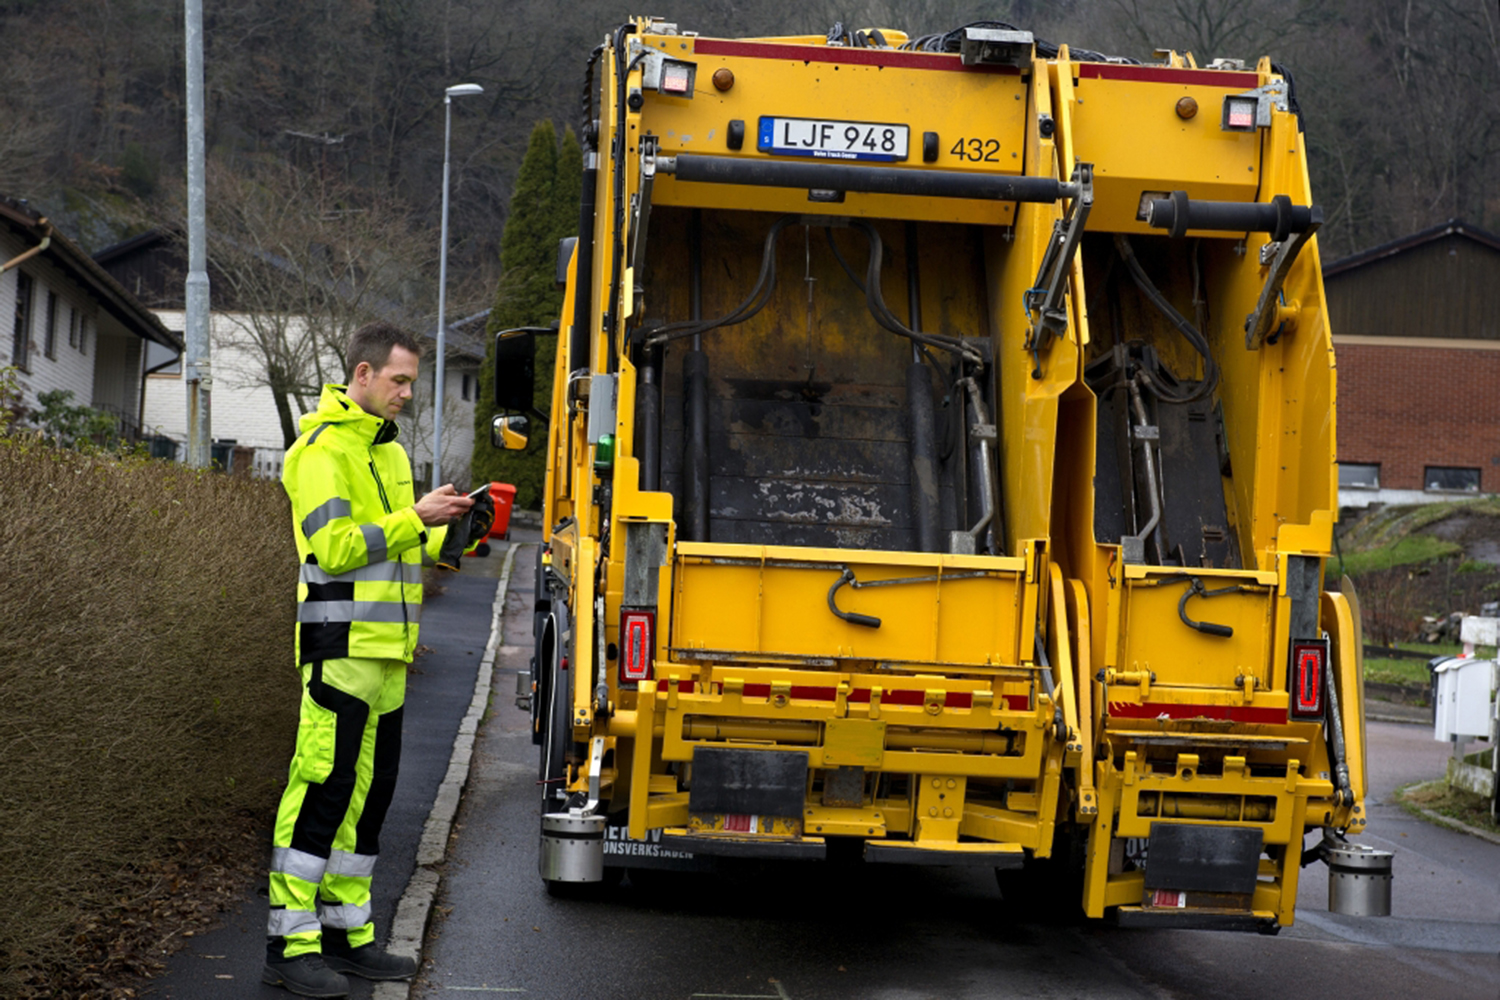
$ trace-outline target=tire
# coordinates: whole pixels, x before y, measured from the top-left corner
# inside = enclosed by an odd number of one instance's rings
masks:
[[[538,776],[543,814],[561,809],[565,805],[567,796],[563,783],[567,773],[566,757],[571,745],[571,701],[569,697],[568,674],[561,666],[566,652],[559,640],[569,629],[567,605],[557,601],[547,623],[543,641],[538,651],[538,664],[543,667],[542,677],[545,683],[539,685],[533,708],[537,723],[533,730],[539,734],[540,747]]]
[[[1027,855],[1021,869],[996,869],[996,881],[1009,916],[1015,920],[1067,926],[1081,923],[1085,920],[1082,903],[1084,876],[1083,840],[1060,831],[1055,841],[1053,856],[1040,859]]]

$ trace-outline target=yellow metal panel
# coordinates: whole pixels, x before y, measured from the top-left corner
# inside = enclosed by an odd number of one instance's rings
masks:
[[[1023,590],[1020,582],[1021,560],[914,553],[893,553],[679,543],[671,647],[680,650],[700,649],[806,657],[874,659],[899,662],[1001,665],[1015,663],[1020,656],[1018,610]],[[911,582],[859,589],[849,585],[840,588],[835,599],[840,609],[881,618],[880,628],[856,625],[836,617],[829,608],[829,591],[848,567],[861,585],[896,580]]]
[[[1189,583],[1166,572],[1151,581],[1128,581],[1124,609],[1122,665],[1128,670],[1155,672],[1154,685],[1205,686],[1238,692],[1237,677],[1255,677],[1262,691],[1270,686],[1273,599],[1260,585],[1250,584],[1251,591],[1206,598],[1196,595],[1188,599],[1185,612],[1192,620],[1229,626],[1234,629],[1233,637],[1225,638],[1201,633],[1180,621],[1178,604]],[[1213,590],[1232,585],[1232,579],[1217,576],[1204,579],[1205,589]]]
[[[1022,172],[1026,123],[1024,99],[1028,86],[1017,71],[963,66],[958,55],[849,49],[783,38],[772,42],[646,36],[644,43],[697,64],[697,82],[692,99],[646,92],[641,118],[643,130],[657,137],[663,154],[687,153],[761,159],[802,159],[798,157],[773,157],[756,149],[761,116],[907,125],[909,129],[909,158],[870,166],[1014,175]],[[809,203],[806,191],[680,182],[670,175],[657,176],[654,197],[657,204],[1003,225],[1011,222],[1014,204],[971,199],[919,198],[849,192],[840,204]],[[729,150],[725,139],[730,121],[744,122],[745,138],[742,150]],[[937,160],[923,163],[923,133],[939,135]],[[709,81],[719,68],[734,73],[732,89],[721,92]]]
[[[804,829],[809,835],[836,836],[884,837],[887,832],[887,811],[875,807],[857,808],[836,808],[810,805],[804,811]]]
[[[652,829],[670,826],[684,826],[688,823],[689,815],[688,807],[689,793],[681,792],[672,794],[652,797],[647,808],[646,827]]]
[[[1355,801],[1347,805],[1354,818],[1350,825],[1356,827],[1364,826],[1363,804],[1367,788],[1364,710],[1358,658],[1361,650],[1349,600],[1343,593],[1325,592],[1322,596],[1324,623],[1333,639],[1331,650],[1333,671],[1337,680],[1351,788]]]
[[[1184,190],[1194,199],[1254,202],[1259,184],[1260,135],[1256,132],[1221,131],[1221,110],[1224,96],[1258,87],[1260,80],[1254,73],[1139,66],[1070,63],[1063,66],[1075,81],[1076,103],[1072,109],[1072,156],[1095,165],[1095,203],[1087,224],[1090,231],[1152,233],[1137,217],[1142,193]],[[1180,118],[1175,107],[1184,97],[1196,101],[1197,112],[1191,119]],[[1236,234],[1214,233],[1189,234],[1233,239]]]
[[[573,682],[573,705],[572,720],[575,730],[589,726],[593,717],[592,705],[593,691],[591,686],[595,659],[594,583],[597,543],[594,538],[586,536],[579,539],[577,552],[578,570],[575,580],[574,616],[572,620],[573,641],[570,647],[570,666]]]
[[[985,846],[993,850],[993,843],[1013,843],[1021,847],[1035,849],[1038,841],[1038,822],[1035,814],[1020,813],[998,807],[966,802],[959,830],[959,834],[991,842]]]
[[[883,765],[887,722],[855,719],[830,719],[825,725],[823,759],[824,765],[855,766],[876,769]]]
[[[648,800],[651,782],[652,739],[656,703],[655,692],[655,681],[641,681],[637,696],[636,729],[634,742],[631,746],[632,780],[630,795],[628,820],[630,835],[636,839],[645,839],[647,826]]]

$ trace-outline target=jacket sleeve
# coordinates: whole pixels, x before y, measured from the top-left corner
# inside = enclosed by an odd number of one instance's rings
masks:
[[[419,544],[426,529],[412,506],[405,507],[365,523],[357,523],[352,516],[355,485],[334,451],[314,446],[302,449],[295,462],[288,462],[283,479],[292,502],[294,522],[323,570],[335,575],[393,558]],[[364,489],[374,491],[372,483]]]
[[[428,538],[424,551],[426,563],[434,563],[438,559],[447,533],[450,529],[450,524],[427,528]]]

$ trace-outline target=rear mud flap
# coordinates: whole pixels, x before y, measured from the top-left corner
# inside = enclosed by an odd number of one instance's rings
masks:
[[[1262,831],[1255,827],[1228,827],[1152,822],[1144,881],[1145,888],[1197,893],[1250,894],[1255,890],[1262,847]]]

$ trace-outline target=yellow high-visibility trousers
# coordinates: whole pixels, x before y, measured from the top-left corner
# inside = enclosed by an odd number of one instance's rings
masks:
[[[273,960],[321,950],[323,941],[342,936],[352,948],[374,941],[370,885],[379,850],[378,837],[394,791],[399,765],[407,664],[403,660],[344,658],[302,664],[303,693],[296,747],[274,829],[269,891],[268,952]]]

